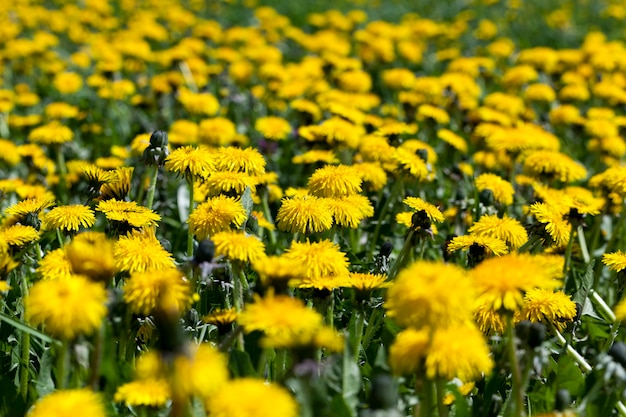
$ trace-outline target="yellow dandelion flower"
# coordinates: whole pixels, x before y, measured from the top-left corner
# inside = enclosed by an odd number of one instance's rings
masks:
[[[478,300],[476,309],[474,311],[474,316],[477,324],[482,331],[487,334],[497,333],[504,334],[507,325],[503,316],[498,311],[494,311],[484,300]]]
[[[162,219],[158,214],[146,207],[138,205],[135,201],[120,201],[113,199],[101,201],[97,204],[96,210],[104,213],[107,219],[111,221],[128,224],[129,226],[138,228],[154,226]]]
[[[408,328],[398,333],[394,341],[389,349],[389,363],[394,373],[400,375],[413,374],[424,368],[424,360],[428,351],[431,337],[430,330],[426,328],[419,330]]]
[[[204,239],[213,234],[230,229],[231,225],[240,228],[247,218],[247,213],[240,201],[234,198],[221,195],[210,199],[196,207],[196,208],[190,215],[187,222],[191,231],[200,240]]]
[[[448,124],[450,121],[450,117],[445,110],[429,104],[423,104],[418,107],[416,114],[417,120],[422,121],[430,119],[439,124]]]
[[[415,153],[405,148],[397,148],[392,155],[394,160],[406,171],[412,176],[419,180],[428,180],[430,169],[423,158]]]
[[[179,91],[178,99],[188,112],[195,115],[202,115],[211,116],[216,114],[219,110],[219,103],[216,97],[209,93],[194,93],[184,88]]]
[[[301,288],[333,289],[342,286],[349,274],[348,267],[349,265],[347,257],[344,253],[340,251],[338,245],[327,240],[317,242],[293,242],[291,247],[287,250],[284,256],[302,264],[306,269],[305,276],[299,280],[295,280],[294,285]]]
[[[237,133],[235,124],[231,120],[221,117],[216,117],[202,120],[199,125],[199,136],[200,142],[212,145],[227,145],[231,143],[235,140]]]
[[[263,212],[252,210],[250,214],[257,222],[258,226],[261,228],[273,231],[275,228],[274,224],[273,224],[268,220],[266,218]]]
[[[342,286],[349,288],[353,288],[358,291],[364,293],[369,293],[376,289],[387,288],[392,284],[387,281],[387,276],[380,274],[351,272]]]
[[[206,406],[212,417],[245,417],[253,415],[257,417],[296,417],[298,413],[298,406],[296,400],[283,388],[277,385],[268,385],[264,380],[248,378],[240,378],[227,382],[213,395],[206,399]]]
[[[305,266],[301,263],[285,256],[269,256],[259,259],[252,264],[253,268],[258,274],[262,284],[265,286],[272,286],[277,289],[281,289],[286,288],[289,281],[303,277],[306,272]]]
[[[134,168],[132,167],[121,167],[109,172],[111,173],[111,179],[100,187],[100,195],[102,199],[106,200],[113,199],[122,201],[129,195]]]
[[[248,186],[254,192],[259,179],[243,172],[217,171],[219,172],[213,172],[209,177],[205,178],[202,184],[202,187],[206,188],[211,195],[222,193],[231,193],[242,194]]]
[[[60,248],[54,250],[48,251],[40,262],[36,270],[37,273],[42,279],[47,280],[68,277],[72,275],[72,265],[67,258],[66,253],[64,248]]]
[[[60,144],[70,142],[73,138],[73,133],[71,129],[55,120],[45,125],[36,128],[31,131],[28,136],[29,142],[36,143],[47,145]]]
[[[218,390],[227,383],[229,377],[228,360],[223,353],[209,343],[201,343],[191,352],[190,356],[186,356],[182,355],[176,358],[174,365],[174,376],[171,382],[173,391],[189,396],[197,396],[206,401]]]
[[[304,197],[284,198],[281,203],[281,206],[276,217],[277,221],[277,225],[280,230],[296,233],[304,233],[321,232],[332,228],[333,214],[328,203],[325,199],[314,196],[302,196]]]
[[[114,246],[112,241],[108,239],[104,233],[98,232],[84,232],[76,236],[69,245],[65,246],[65,259],[71,264],[72,273],[86,276],[95,281],[99,281],[107,283],[118,271],[114,255]]]
[[[44,324],[46,332],[61,339],[70,340],[81,334],[91,334],[98,329],[107,313],[107,294],[105,288],[100,284],[92,282],[81,276],[74,276],[51,280],[40,281],[34,284],[25,300],[25,309],[28,320],[34,325]]]
[[[38,400],[32,408],[28,411],[27,417],[48,417],[52,416],[59,417],[69,417],[75,415],[77,410],[87,416],[96,417],[104,417],[108,414],[103,400],[99,394],[89,389],[73,389],[69,390],[60,390],[49,394]]]
[[[475,178],[475,183],[478,191],[481,192],[488,190],[492,192],[495,200],[499,203],[506,206],[513,204],[513,197],[515,193],[514,189],[511,183],[494,174],[488,173],[484,173]]]
[[[359,225],[363,219],[373,216],[374,212],[374,208],[368,198],[358,194],[339,198],[325,198],[326,202],[336,224],[342,227],[347,227],[355,229],[359,227]]]
[[[437,133],[437,137],[443,141],[447,143],[455,149],[465,154],[468,150],[468,145],[464,138],[463,138],[450,130],[446,129],[440,129]]]
[[[626,321],[626,299],[624,299],[617,304],[614,309],[615,315],[617,320],[624,322]]]
[[[522,309],[516,317],[519,320],[529,320],[532,322],[552,323],[558,330],[562,331],[566,326],[567,322],[571,322],[576,315],[576,305],[569,296],[562,292],[543,289],[539,288],[528,290],[525,295]]]
[[[161,244],[156,238],[153,232],[147,231],[142,232],[134,230],[125,236],[121,236],[114,246],[114,256],[119,270],[130,272],[142,272],[149,269],[159,270],[172,268],[175,266],[174,261],[170,253],[165,250]]]
[[[490,253],[496,256],[501,256],[508,253],[508,248],[506,242],[499,238],[483,235],[465,235],[454,237],[448,244],[447,248],[448,252],[452,252],[460,250],[469,250],[473,246],[478,246],[485,249]]]
[[[146,316],[152,314],[156,309],[165,307],[180,312],[184,311],[190,304],[192,300],[192,291],[189,283],[181,272],[173,268],[168,269],[139,271],[131,273],[130,279],[127,279],[123,288],[124,294],[124,300],[130,307],[133,312],[137,314],[141,314]]]
[[[248,235],[243,232],[231,231],[225,231],[215,234],[211,238],[215,245],[215,254],[223,256],[232,261],[252,262],[252,263],[265,256],[265,244],[255,236]]]
[[[544,102],[548,103],[552,102],[556,100],[556,94],[554,90],[550,85],[546,84],[536,83],[528,86],[524,92],[524,97],[527,101],[534,102]]]
[[[464,323],[441,328],[436,328],[425,360],[426,374],[429,378],[441,377],[448,380],[458,378],[464,381],[471,381],[480,379],[485,374],[489,374],[495,365],[490,355],[490,350],[480,330],[470,323]]]
[[[430,221],[440,223],[445,220],[443,213],[435,206],[417,197],[406,197],[402,202],[407,205],[413,209],[417,211],[423,210],[426,214],[430,220]]]
[[[81,205],[69,205],[65,206],[58,206],[49,211],[44,217],[42,227],[45,229],[59,229],[69,231],[78,231],[81,227],[88,228],[94,225],[96,220],[94,212],[87,206]]]
[[[79,113],[79,108],[70,104],[62,102],[53,102],[45,106],[44,111],[45,114],[48,118],[53,119],[76,118]]]
[[[54,205],[54,200],[46,198],[27,198],[7,208],[4,212],[7,215],[12,216],[16,216],[20,218],[24,217],[30,213],[34,214],[38,214],[46,208]]]
[[[317,169],[310,177],[307,185],[310,192],[314,195],[320,197],[341,197],[356,194],[361,191],[362,178],[359,174],[353,167],[344,165],[338,165],[336,166],[331,165]]]
[[[257,149],[251,148],[223,147],[218,149],[216,156],[216,168],[218,171],[241,172],[254,176],[264,174],[266,162],[262,155]]]
[[[461,268],[451,264],[422,261],[418,261],[401,270],[394,282],[387,292],[387,301],[386,306],[389,317],[391,317],[402,326],[418,328],[434,326],[435,327],[443,327],[470,319],[473,306],[475,292],[471,282]]]
[[[626,253],[620,251],[615,252],[603,254],[602,263],[609,267],[609,269],[618,272],[623,271],[626,267]]]
[[[370,190],[374,191],[378,191],[382,190],[387,183],[388,179],[387,175],[385,171],[380,164],[372,162],[365,162],[352,165],[355,170],[361,175],[363,182],[367,185]]]
[[[22,247],[40,239],[40,233],[33,227],[20,224],[13,224],[15,225],[0,229],[0,241],[4,242],[8,245],[18,247]]]
[[[198,147],[188,146],[183,146],[171,152],[165,161],[165,168],[171,172],[175,172],[186,177],[207,177],[214,169],[215,164],[214,155],[207,147],[202,146]]]
[[[120,402],[132,407],[138,406],[157,407],[163,407],[171,397],[170,387],[166,379],[148,378],[134,381],[124,384],[118,387],[113,398],[115,402]]]
[[[475,283],[481,301],[486,304],[486,308],[490,308],[494,311],[505,310],[512,312],[518,311],[523,305],[523,298],[526,292],[536,288],[551,289],[558,288],[561,284],[560,279],[556,279],[546,267],[542,260],[527,254],[512,253],[499,257],[487,259],[470,271],[470,275]]]
[[[282,118],[274,116],[269,116],[267,117],[262,117],[257,119],[255,123],[255,130],[259,131],[263,136],[265,138],[269,140],[284,140],[291,134],[292,128],[288,121]]]
[[[470,234],[478,236],[486,236],[496,238],[505,241],[511,249],[516,249],[520,247],[528,241],[528,234],[525,228],[518,220],[509,217],[505,214],[502,219],[495,215],[484,215],[467,230]]]
[[[238,314],[234,308],[228,309],[220,309],[218,308],[202,318],[204,322],[215,325],[219,328],[225,326],[229,326],[237,320]]]
[[[338,164],[339,162],[335,154],[332,150],[311,150],[302,154],[294,156],[292,159],[292,163],[297,164],[312,164],[320,162],[327,164]]]
[[[587,172],[584,166],[562,153],[554,151],[542,150],[538,150],[530,153],[524,157],[523,165],[526,172],[541,177],[545,176],[551,179],[553,178],[563,182],[569,182],[581,180],[587,177]]]
[[[537,221],[542,224],[547,234],[557,247],[561,247],[567,244],[570,238],[571,227],[567,220],[563,219],[568,210],[567,208],[559,207],[542,203],[534,203],[529,208],[529,212],[534,215]]]

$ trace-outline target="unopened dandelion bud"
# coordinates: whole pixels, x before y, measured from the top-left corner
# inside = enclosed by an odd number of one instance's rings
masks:
[[[208,239],[203,239],[199,244],[194,254],[193,263],[196,265],[207,262],[207,264],[211,262],[214,256],[215,252],[215,245],[212,240]]]
[[[169,154],[168,145],[168,137],[166,132],[162,131],[155,131],[151,136],[150,140],[150,144],[144,151],[143,156],[143,160],[147,165],[151,165],[162,166],[165,162],[165,160]]]
[[[393,249],[393,243],[389,241],[385,241],[381,246],[380,251],[379,253],[381,257],[389,257]]]
[[[167,133],[163,131],[158,130],[154,132],[153,132],[150,138],[150,145],[148,146],[155,148],[160,148],[167,147],[168,143],[168,137]]]

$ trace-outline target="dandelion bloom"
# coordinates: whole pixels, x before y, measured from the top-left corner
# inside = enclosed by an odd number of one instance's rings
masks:
[[[528,238],[528,234],[525,228],[518,220],[509,217],[505,214],[502,219],[495,215],[484,215],[468,229],[469,233],[474,235],[491,237],[499,239],[506,242],[511,249],[517,249],[527,242]]]
[[[122,271],[126,271],[131,273],[144,271],[148,269],[166,269],[175,267],[173,256],[167,252],[156,238],[153,232],[147,231],[143,232],[139,231],[134,231],[122,237],[114,244],[114,255],[118,268]]]
[[[218,232],[229,230],[231,226],[240,228],[247,218],[247,214],[241,202],[234,198],[221,195],[209,199],[205,202],[198,205],[190,215],[187,222],[192,233],[200,240],[204,239]]]
[[[189,146],[185,146],[176,149],[169,154],[165,161],[165,167],[168,171],[175,172],[186,177],[207,177],[214,169],[215,163],[214,156],[208,148],[203,146],[197,147]]]
[[[414,152],[404,148],[397,148],[393,154],[393,159],[406,171],[412,176],[422,181],[429,180],[430,176],[429,168],[425,160]]]
[[[121,167],[109,172],[111,173],[111,179],[100,187],[100,195],[102,199],[107,200],[111,199],[120,200],[124,200],[129,193],[134,169],[133,167]]]
[[[271,140],[285,140],[291,132],[292,128],[288,121],[282,118],[273,116],[269,116],[267,117],[262,117],[257,119],[255,123],[255,130],[259,131],[263,136],[265,138]]]
[[[412,374],[417,372],[422,368],[424,359],[427,353],[431,337],[429,328],[418,330],[412,328],[408,328],[398,333],[394,341],[389,349],[389,363],[394,373],[399,375]]]
[[[165,405],[171,396],[170,388],[166,379],[160,378],[148,378],[141,379],[124,384],[118,387],[114,395],[114,401],[123,403],[128,406],[134,407],[136,406],[161,407]]]
[[[319,162],[327,164],[338,164],[339,162],[335,154],[332,150],[310,150],[302,154],[297,155],[292,158],[292,164],[313,164]]]
[[[584,179],[587,175],[587,171],[583,165],[573,160],[566,155],[557,151],[543,150],[539,150],[530,153],[524,157],[523,164],[525,171],[539,177],[546,177],[564,182],[570,182]]]
[[[623,271],[626,267],[626,253],[620,251],[615,252],[603,254],[602,261],[605,265],[609,267],[609,269],[618,272]]]
[[[489,348],[481,332],[472,323],[463,323],[435,329],[425,362],[427,376],[432,379],[439,377],[449,380],[456,378],[467,381],[480,379],[483,374],[489,374],[494,367],[494,363],[491,357]]]
[[[231,193],[242,194],[248,186],[253,191],[255,191],[258,179],[244,172],[217,171],[219,172],[214,172],[208,177],[203,180],[202,187],[212,195],[223,193]]]
[[[31,131],[28,136],[29,142],[47,145],[52,145],[70,142],[73,138],[73,133],[71,129],[66,126],[62,125],[56,120],[44,125],[36,128]]]
[[[188,281],[184,277],[182,273],[176,269],[172,268],[163,270],[153,270],[149,269],[144,271],[132,273],[130,277],[126,281],[124,287],[124,300],[130,307],[133,312],[137,314],[141,314],[146,316],[152,314],[157,308],[173,309],[180,312],[184,311],[190,304],[192,300],[192,291]]]
[[[470,275],[475,284],[480,299],[486,303],[487,307],[497,311],[501,309],[514,312],[523,307],[524,301],[523,296],[529,291],[537,288],[548,289],[553,289],[562,285],[561,279],[555,279],[551,270],[546,268],[542,259],[526,254],[511,253],[500,257],[487,259],[470,271]]]
[[[333,213],[329,205],[326,200],[315,196],[306,196],[302,197],[286,198],[282,200],[280,208],[277,215],[277,225],[280,230],[287,231],[294,233],[298,232],[303,233],[322,232],[331,228],[333,221]]]
[[[624,299],[617,304],[614,309],[615,315],[617,320],[624,322],[626,321],[626,299]]]
[[[507,206],[513,204],[514,189],[511,183],[494,174],[486,173],[478,176],[475,180],[476,187],[479,192],[487,190],[491,191],[495,200],[499,203]]]
[[[508,248],[504,240],[489,236],[471,235],[455,236],[448,244],[447,247],[448,252],[453,252],[459,250],[467,250],[472,248],[472,246],[479,246],[495,256],[500,256],[508,253]]]
[[[87,228],[93,226],[96,220],[94,212],[87,206],[81,205],[69,205],[65,206],[59,206],[52,209],[45,215],[42,226],[45,229],[59,229],[69,231],[78,231],[82,227]]]
[[[387,314],[402,326],[418,328],[427,327],[444,327],[455,323],[470,320],[475,299],[475,291],[471,282],[466,275],[463,269],[455,265],[434,262],[418,261],[401,270],[397,277],[387,292],[386,301]]]
[[[229,326],[237,320],[238,314],[235,308],[226,309],[222,309],[218,308],[202,318],[204,322],[215,325],[219,328],[225,326]]]
[[[317,169],[310,177],[308,183],[308,189],[314,195],[320,197],[343,197],[359,193],[361,191],[362,177],[353,167],[344,165],[330,165],[325,167]]]
[[[361,221],[367,217],[373,216],[374,210],[368,198],[358,194],[339,198],[327,198],[325,199],[334,219],[334,222],[341,227],[358,228]]]
[[[217,256],[221,255],[232,261],[253,262],[265,256],[265,244],[255,236],[248,235],[243,232],[235,231],[223,231],[212,236],[212,240],[215,245],[215,252]]]
[[[162,218],[157,213],[146,207],[138,205],[135,201],[120,201],[113,199],[110,200],[102,201],[97,204],[96,210],[103,212],[108,220],[127,224],[132,227],[139,228],[151,226],[155,226]]]
[[[567,244],[570,238],[571,231],[571,227],[568,221],[564,219],[564,215],[568,212],[568,208],[560,207],[543,203],[534,203],[529,207],[529,212],[534,215],[537,221],[542,224],[547,236],[557,247],[561,247]]]
[[[216,168],[218,171],[239,172],[243,172],[253,176],[264,174],[266,162],[261,153],[257,150],[253,148],[223,147],[218,149],[215,157],[216,159]]]
[[[38,400],[33,407],[28,411],[27,417],[71,417],[76,415],[78,409],[84,416],[97,417],[104,417],[108,414],[105,407],[104,403],[99,394],[89,389],[73,389],[69,390],[62,390],[53,392]]]
[[[70,264],[73,274],[84,275],[96,281],[108,282],[118,271],[114,256],[114,246],[112,241],[108,239],[104,233],[98,232],[84,232],[76,236],[69,245],[65,246],[65,257]]]
[[[576,306],[569,296],[562,292],[537,288],[528,291],[525,295],[522,309],[517,318],[520,320],[529,320],[532,322],[550,323],[558,329],[562,331],[566,326],[567,322],[572,322],[576,314]]]
[[[225,384],[205,401],[206,408],[212,417],[247,417],[253,415],[257,417],[298,417],[298,406],[296,401],[286,389],[274,384],[268,385],[264,380],[249,378],[237,378]]]
[[[7,215],[12,216],[23,217],[31,213],[33,214],[37,214],[44,210],[44,209],[54,205],[54,200],[46,198],[27,198],[7,208],[4,212]]]
[[[105,288],[100,284],[92,282],[81,276],[74,276],[52,280],[40,281],[34,284],[25,301],[25,307],[28,320],[35,325],[43,323],[45,327],[45,331],[55,337],[67,340],[71,340],[81,334],[90,334],[99,328],[108,311],[106,307],[107,295]]]
[[[215,347],[208,343],[202,343],[193,348],[189,356],[180,356],[175,359],[174,366],[174,372],[172,384],[172,390],[188,396],[198,396],[206,401],[209,398],[218,390],[226,384],[229,378],[228,362],[228,358]]]
[[[413,209],[417,211],[424,210],[430,221],[440,223],[445,220],[443,213],[434,205],[425,201],[420,198],[416,197],[406,197],[402,202],[407,205]]]
[[[266,286],[272,286],[280,288],[286,287],[290,280],[301,278],[305,275],[306,271],[305,266],[293,259],[283,256],[268,256],[259,259],[253,263],[252,267],[258,274],[262,284]]]
[[[348,267],[349,265],[348,260],[345,254],[341,252],[338,245],[328,240],[324,240],[319,242],[293,242],[291,247],[287,250],[284,256],[300,263],[307,269],[305,275],[301,280],[296,280],[295,285],[302,288],[333,289],[342,286],[349,275]]]
[[[482,331],[487,334],[497,333],[502,334],[505,332],[507,325],[503,316],[499,312],[494,310],[485,300],[479,300],[474,311],[474,316],[477,324]]]
[[[8,245],[16,247],[23,247],[40,239],[40,232],[33,227],[20,224],[13,224],[15,225],[0,229],[0,241],[2,241]]]
[[[47,280],[72,276],[72,265],[68,259],[64,248],[60,248],[54,250],[48,251],[38,265],[36,272],[42,279]]]

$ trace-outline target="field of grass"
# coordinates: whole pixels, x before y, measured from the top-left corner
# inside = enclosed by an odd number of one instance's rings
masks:
[[[344,417],[451,416],[626,416],[626,210],[626,54],[626,1],[354,1],[20,0],[0,4],[0,416]]]

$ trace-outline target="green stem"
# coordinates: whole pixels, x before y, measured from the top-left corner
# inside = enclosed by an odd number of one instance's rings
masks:
[[[435,382],[437,405],[438,413],[439,417],[448,417],[448,407],[444,404],[445,382],[442,378],[438,377]]]
[[[190,175],[188,179],[189,189],[189,214],[193,213],[194,207],[194,177]],[[187,244],[187,255],[188,259],[192,259],[193,255],[193,234],[190,228],[188,229]]]
[[[262,205],[263,213],[265,217],[268,222],[273,223],[273,220],[269,206],[268,198],[268,194],[267,190],[262,193]],[[270,241],[271,247],[274,248],[276,244],[276,234],[274,230],[268,230],[268,233]]]
[[[575,360],[575,361],[585,373],[591,372],[592,368],[590,364],[569,344],[565,338],[552,323],[549,323],[550,328],[554,333],[561,344],[565,347],[567,354]]]
[[[100,374],[102,358],[103,348],[104,330],[104,326],[101,326],[96,332],[95,336],[94,345],[94,350],[92,353],[90,364],[90,368],[89,385],[94,391],[98,391],[98,387],[100,379]]]
[[[383,307],[379,307],[373,309],[371,314],[367,323],[367,327],[363,338],[362,343],[363,350],[366,350],[371,342],[376,331],[377,331],[380,324],[384,316],[384,311]]]
[[[156,186],[158,175],[159,170],[158,166],[157,166],[152,167],[150,186],[149,184],[149,186],[146,205],[149,209],[152,209],[155,194]]]
[[[564,257],[563,273],[565,281],[565,288],[567,288],[568,274],[571,262],[571,257],[574,239],[575,239],[576,227],[573,223],[570,229],[570,238],[569,238]]]
[[[20,380],[20,393],[23,399],[27,401],[28,394],[29,378],[30,356],[30,346],[31,344],[30,333],[26,332],[21,332],[21,341]],[[27,297],[29,289],[25,274],[22,275],[21,283],[22,297]],[[21,319],[25,321],[25,313],[23,310]]]
[[[382,209],[378,217],[376,226],[374,232],[370,241],[370,247],[368,253],[368,262],[371,262],[373,258],[373,254],[377,243],[382,225],[383,224],[390,209],[394,204],[397,196],[403,188],[403,177],[399,177],[393,187],[391,191],[388,199],[383,204]]]
[[[526,251],[531,252],[535,247],[541,240],[541,237],[538,235],[532,235],[526,243],[525,243],[519,248],[517,250],[518,253],[522,253]]]
[[[587,246],[583,228],[580,224],[577,229],[577,234],[581,251],[585,264],[588,264],[591,260],[589,251]]]
[[[58,145],[56,148],[57,165],[59,174],[59,199],[62,204],[67,204],[67,185],[66,181],[67,173],[67,169],[64,156],[62,149],[62,145]]]
[[[282,381],[286,375],[287,361],[287,350],[283,348],[279,348],[276,353],[275,366],[275,381]]]
[[[511,368],[512,380],[512,385],[508,405],[510,408],[504,411],[510,411],[504,415],[508,415],[516,417],[523,417],[524,409],[523,389],[520,370],[516,352],[514,329],[512,313],[507,316],[506,343],[506,347]]]
[[[418,417],[433,417],[433,409],[435,408],[433,403],[435,395],[435,382],[428,378],[423,381],[422,390],[422,394],[420,398]]]
[[[61,232],[59,228],[55,229],[56,233],[57,240],[59,244],[59,247],[62,248],[64,247],[65,241],[61,234]]]
[[[600,215],[596,217],[591,234],[590,252],[591,254],[595,253],[601,232],[601,227],[604,216],[606,214],[607,208],[605,208]]]
[[[56,369],[57,382],[56,387],[59,391],[66,387],[67,380],[68,342],[63,340],[58,346]]]
[[[358,364],[359,359],[364,327],[364,312],[361,306],[360,306],[354,310],[355,317],[354,332],[355,332],[354,337],[355,342],[354,345],[354,354],[355,360]]]
[[[413,249],[413,242],[414,230],[410,229],[405,240],[402,248],[396,260],[390,270],[388,275],[388,279],[391,280],[395,277],[399,270],[403,265],[407,254]]]
[[[589,297],[598,305],[601,315],[608,321],[613,324],[616,320],[616,317],[612,310],[608,305],[602,298],[595,290],[591,289],[589,293]]]
[[[327,303],[326,318],[327,325],[330,327],[334,327],[334,307],[335,303],[334,290],[331,290],[330,293],[329,298]]]

